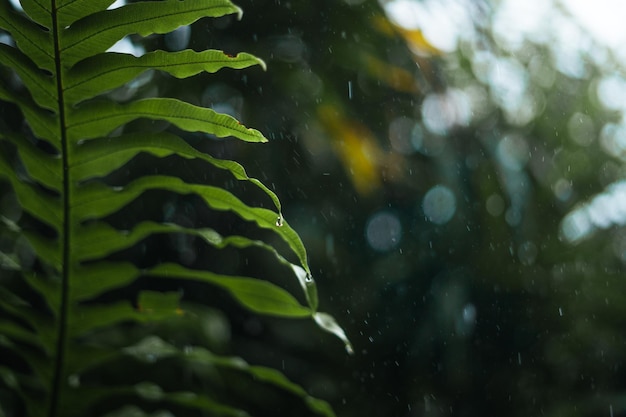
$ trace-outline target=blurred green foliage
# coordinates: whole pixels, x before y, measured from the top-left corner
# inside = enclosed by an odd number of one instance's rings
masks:
[[[378,415],[606,415],[624,412],[623,293],[623,202],[616,186],[623,177],[621,113],[604,105],[598,89],[609,75],[623,73],[616,55],[578,28],[584,42],[569,61],[561,57],[565,47],[547,26],[543,42],[529,36],[512,45],[503,34],[515,38],[514,29],[496,31],[500,2],[462,2],[473,19],[472,36],[461,36],[455,51],[441,52],[418,30],[404,29],[390,22],[377,1],[267,1],[241,2],[246,14],[240,27],[227,20],[193,29],[190,42],[207,36],[233,50],[246,49],[267,60],[268,73],[221,74],[224,78],[203,88],[214,106],[226,106],[270,137],[271,149],[252,153],[242,147],[222,149],[246,160],[255,174],[274,185],[285,203],[285,216],[302,235],[323,293],[332,295],[320,304],[338,317],[355,343],[356,356],[348,359],[329,337],[313,344],[298,341],[310,327],[272,322],[258,327],[242,322],[235,349],[278,367],[333,403],[341,416]],[[577,21],[561,12],[555,30]],[[582,206],[584,213],[572,224],[565,220]],[[581,239],[570,239],[584,229]]]
[[[301,239],[283,217],[278,197],[258,179],[248,177],[242,165],[193,148],[189,142],[223,143],[225,138],[258,143],[268,142],[261,132],[207,106],[198,106],[198,94],[165,96],[151,80],[153,73],[182,79],[226,69],[242,69],[255,65],[265,68],[264,62],[249,54],[230,55],[218,50],[162,51],[146,52],[144,45],[125,36],[137,34],[162,40],[158,33],[184,37],[185,29],[198,20],[242,13],[230,0],[134,2],[93,1],[46,2],[0,0],[0,319],[0,415],[15,417],[106,415],[123,417],[156,415],[221,416],[275,415],[276,410],[297,410],[298,415],[335,415],[328,403],[311,396],[277,369],[248,364],[243,358],[229,355],[230,327],[219,307],[221,298],[232,304],[226,310],[285,318],[308,318],[320,328],[339,337],[348,352],[353,352],[343,330],[330,314],[318,311],[317,290]],[[282,280],[290,280],[307,305],[265,275],[260,279],[236,273],[236,258],[249,250],[272,262]],[[261,196],[268,207],[245,202],[229,190],[243,181],[254,200]],[[236,225],[254,230],[253,237],[232,234]],[[277,235],[280,248],[262,239],[269,234]],[[188,174],[190,166],[206,174],[201,177]]]
[[[271,366],[304,385],[311,394],[329,400],[339,416],[438,416],[527,415],[572,416],[619,415],[625,413],[624,265],[626,249],[621,182],[624,177],[625,130],[619,93],[624,72],[619,53],[595,41],[563,8],[552,2],[552,20],[539,20],[540,11],[529,13],[544,25],[541,37],[516,32],[515,18],[508,27],[500,18],[508,1],[442,2],[462,6],[471,19],[453,50],[442,51],[420,30],[403,28],[389,21],[382,5],[373,0],[245,0],[238,3],[246,11],[241,23],[230,17],[196,23],[170,36],[136,41],[169,50],[215,46],[232,53],[246,50],[265,60],[269,71],[223,72],[210,77],[201,75],[174,85],[169,76],[157,73],[139,87],[141,94],[188,95],[202,104],[233,115],[264,133],[271,143],[260,150],[229,142],[200,143],[201,136],[188,135],[189,141],[219,157],[237,159],[281,196],[286,220],[302,235],[321,294],[320,309],[331,312],[345,328],[356,349],[351,358],[332,336],[319,335],[311,343],[312,323],[259,318],[240,309],[220,293],[186,287],[186,299],[214,304],[230,315],[210,314],[200,335],[218,351],[235,351],[253,363]],[[192,238],[154,241],[148,253],[203,265],[217,260],[222,273],[257,273],[274,280],[286,272],[252,249],[244,255],[228,250],[219,253],[196,246]],[[228,216],[205,212],[193,198],[172,199],[166,211],[170,219],[191,223],[209,216],[231,234],[246,228]],[[156,171],[173,165],[187,178],[221,178],[190,161],[157,162],[147,159]],[[276,407],[276,415],[288,415],[294,402],[279,395],[268,395],[258,401]],[[183,341],[191,334],[173,325],[170,331]],[[262,200],[252,189],[244,189],[250,201]],[[147,123],[143,128],[158,131],[164,126]],[[144,247],[133,255],[147,257]],[[449,18],[459,9],[450,6]]]

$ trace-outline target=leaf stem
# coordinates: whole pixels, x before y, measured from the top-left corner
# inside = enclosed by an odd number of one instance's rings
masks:
[[[63,183],[63,214],[62,247],[61,286],[60,314],[57,318],[58,333],[55,354],[54,369],[48,414],[49,417],[54,417],[62,415],[59,405],[62,390],[65,361],[65,353],[67,333],[68,303],[70,260],[70,196],[69,161],[66,127],[65,100],[64,102],[60,44],[59,33],[60,29],[57,12],[57,0],[52,0],[52,26],[55,57],[55,65],[58,111],[62,151]]]

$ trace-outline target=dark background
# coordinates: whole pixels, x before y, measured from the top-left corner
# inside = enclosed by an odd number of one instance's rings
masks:
[[[166,75],[155,74],[147,89],[159,85],[159,95],[187,95],[197,102],[235,116],[270,139],[266,146],[190,137],[191,143],[220,157],[236,159],[280,196],[287,221],[301,234],[320,293],[320,309],[334,315],[352,341],[356,354],[348,356],[341,343],[309,322],[261,318],[248,314],[217,294],[190,293],[186,298],[215,303],[228,313],[229,336],[222,336],[221,349],[241,355],[252,363],[274,366],[318,397],[328,400],[339,416],[566,416],[625,415],[624,254],[626,249],[620,200],[610,186],[625,176],[616,134],[609,133],[620,121],[620,112],[602,105],[598,92],[599,81],[620,68],[606,46],[595,43],[579,54],[577,63],[584,71],[576,73],[560,66],[555,49],[565,46],[525,40],[514,50],[497,40],[492,27],[499,4],[485,1],[462,3],[473,20],[473,37],[451,52],[440,51],[417,31],[402,30],[388,21],[380,5],[375,2],[250,0],[237,2],[244,10],[243,21],[228,17],[192,24],[188,45],[185,36],[148,39],[150,46],[251,52],[267,61],[267,72],[257,68],[200,76],[174,85]],[[299,291],[266,254],[224,252],[216,256],[187,242],[170,242],[184,263],[209,262],[226,272],[255,273]],[[172,202],[172,215],[193,220],[205,217],[191,200]],[[489,77],[492,68],[509,64],[522,71],[525,80]],[[572,227],[565,218],[585,203],[582,218],[589,226]],[[189,162],[174,161],[190,179],[207,177]],[[238,223],[226,216],[218,218],[224,232],[240,230]],[[263,196],[238,187],[251,203],[268,205]],[[526,101],[515,107],[515,89],[522,89]],[[588,51],[607,54],[605,61],[593,60]],[[580,239],[570,239],[574,230],[589,231]],[[275,415],[293,413],[286,404]]]

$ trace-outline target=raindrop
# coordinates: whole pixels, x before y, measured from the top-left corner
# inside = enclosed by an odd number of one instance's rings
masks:
[[[563,314],[563,311],[561,307],[559,307],[558,312],[559,310],[559,314],[562,318]]]
[[[350,100],[353,98],[352,81],[348,81],[348,96]]]
[[[278,227],[282,227],[284,224],[284,219],[282,215],[283,214],[279,214],[279,215],[276,220],[275,225]]]
[[[305,282],[307,283],[311,283],[313,282],[313,278],[311,274],[309,273],[307,273],[305,277]]]

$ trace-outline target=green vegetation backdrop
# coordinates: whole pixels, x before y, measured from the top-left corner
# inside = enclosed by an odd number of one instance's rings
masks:
[[[266,230],[207,204],[195,194],[154,191],[120,212],[105,217],[117,230],[132,230],[140,217],[150,222],[150,236],[142,236],[118,253],[106,255],[109,262],[131,261],[141,272],[157,272],[94,300],[102,304],[125,300],[134,315],[186,313],[149,327],[126,325],[78,340],[89,345],[121,347],[127,359],[78,380],[67,374],[69,386],[117,385],[115,376],[151,375],[149,380],[134,379],[121,395],[128,413],[178,412],[185,398],[179,391],[194,392],[254,415],[331,414],[327,401],[339,416],[480,416],[484,415],[611,416],[626,413],[624,333],[624,191],[623,62],[620,54],[595,41],[558,2],[550,2],[550,14],[533,12],[542,34],[519,31],[524,13],[507,11],[515,18],[502,20],[512,1],[445,2],[442,27],[459,35],[454,47],[443,50],[423,30],[401,26],[386,17],[393,3],[368,0],[248,0],[237,3],[246,12],[241,22],[233,15],[200,20],[160,36],[131,36],[127,49],[170,51],[219,49],[234,57],[243,50],[263,59],[267,67],[203,73],[185,79],[162,69],[128,76],[133,81],[107,95],[119,103],[172,96],[229,115],[259,131],[269,142],[262,146],[189,132],[166,121],[141,118],[126,123],[123,133],[147,134],[141,146],[156,146],[153,137],[179,137],[194,150],[193,160],[181,156],[182,150],[136,154],[125,166],[105,164],[104,177],[87,183],[124,187],[134,178],[171,175],[186,183],[217,185],[253,207],[271,208]],[[45,175],[36,178],[9,132],[26,136],[20,105],[3,95],[3,155],[5,163],[2,204],[3,286],[3,311],[20,327],[40,329],[12,309],[25,301],[48,312],[45,302],[6,269],[34,258],[18,235],[37,232],[47,238],[56,237],[16,203],[11,190],[31,176],[48,188]],[[155,278],[161,268],[209,270],[218,275],[255,277],[281,286],[299,300],[294,315],[310,316],[318,307],[311,292],[301,293],[308,267],[320,290],[319,309],[335,316],[352,343],[355,355],[347,355],[343,343],[317,328],[314,321],[263,316],[233,300],[232,289]],[[7,393],[15,390],[15,372],[30,374],[36,363],[15,357],[14,335],[3,318],[2,389],[0,403],[6,415],[21,403]],[[200,153],[222,160],[236,160],[267,186],[243,180],[199,157]],[[291,254],[290,241],[274,231],[297,230],[308,251],[306,257]],[[22,93],[27,82],[3,67],[3,89]],[[185,345],[222,357],[190,364]],[[283,222],[292,229],[277,228],[274,192],[280,197]],[[97,407],[101,413],[113,412],[122,400]],[[230,409],[204,408],[205,415],[228,414]],[[317,323],[342,335],[338,327],[318,317]],[[43,396],[41,387],[28,380],[19,382]],[[460,9],[471,19],[469,25],[457,20]],[[142,349],[155,349],[163,354],[141,356]],[[243,366],[237,356],[263,368]],[[422,12],[436,6],[424,0]],[[161,231],[175,223],[176,233]],[[243,241],[220,236],[247,236]],[[56,151],[38,143],[50,155]]]

